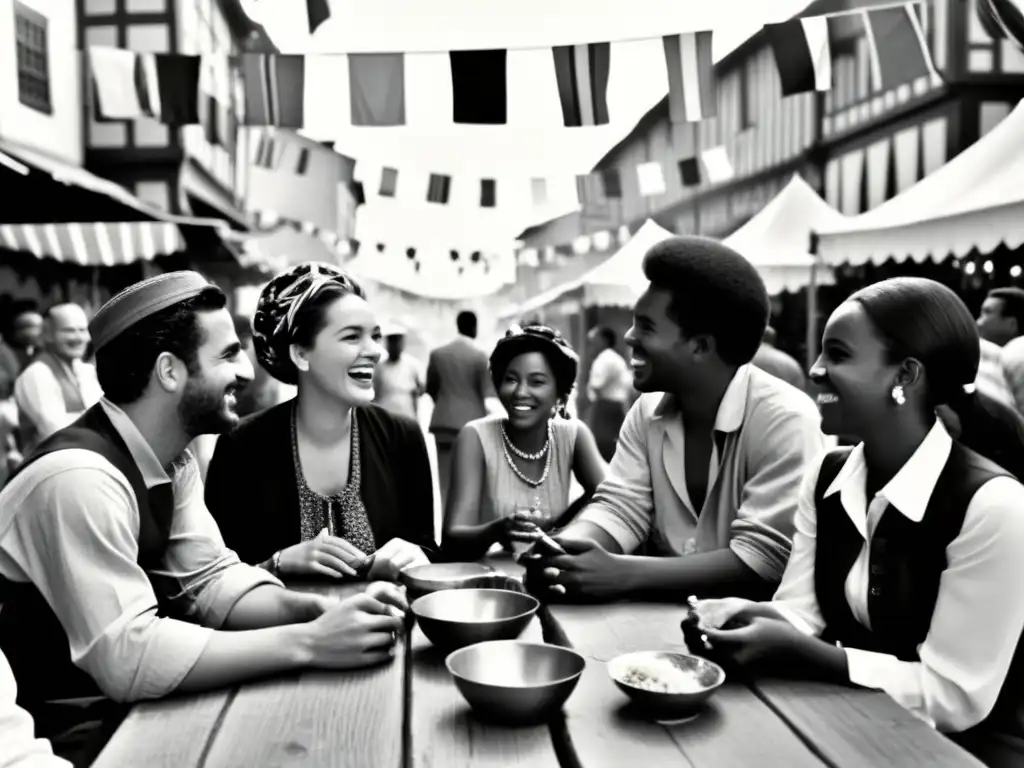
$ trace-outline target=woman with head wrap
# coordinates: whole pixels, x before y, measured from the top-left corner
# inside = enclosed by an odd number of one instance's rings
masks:
[[[395,579],[403,568],[429,561],[427,554],[434,551],[432,478],[423,433],[412,419],[391,414],[374,404],[373,371],[382,354],[379,324],[360,286],[346,274],[326,264],[305,263],[275,277],[262,291],[253,321],[253,339],[257,361],[277,380],[297,387],[296,398],[244,419],[236,429],[220,438],[207,475],[206,500],[228,545],[245,560],[286,576],[361,577]]]
[[[603,479],[606,468],[589,427],[566,414],[566,404],[577,376],[578,358],[571,346],[553,329],[536,325],[523,328],[514,325],[497,344],[490,358],[491,378],[507,416],[489,416],[469,422],[460,432],[454,450],[451,489],[446,508],[443,545],[446,555],[454,559],[477,559],[497,542],[510,550],[514,541],[528,542],[536,536],[538,527],[547,530],[575,512],[579,504],[567,509],[572,474],[583,487],[585,500]]]
[[[733,598],[697,602],[696,609],[713,652],[731,663],[768,665],[773,670],[817,676],[882,690],[978,755],[989,766],[1024,765],[1024,601],[1013,595],[1024,577],[1024,488],[1012,474],[1021,472],[1022,434],[1020,420],[972,389],[979,363],[978,330],[963,301],[942,284],[919,278],[895,278],[859,289],[833,313],[823,332],[822,352],[811,371],[825,433],[856,437],[857,446],[830,452],[805,478],[796,516],[792,554],[779,589],[771,603],[754,603]]]

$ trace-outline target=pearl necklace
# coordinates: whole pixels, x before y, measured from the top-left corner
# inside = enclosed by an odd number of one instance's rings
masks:
[[[546,450],[547,454],[544,469],[541,476],[538,480],[534,480],[524,475],[516,465],[507,447],[512,443],[507,438],[502,442],[503,452],[508,465],[519,479],[531,487],[536,488],[543,484],[547,477],[551,466],[553,451],[552,449],[554,440],[553,429],[549,422],[548,429],[548,438],[542,453]],[[504,436],[504,427],[502,427],[503,434]]]
[[[545,443],[539,451],[533,454],[527,453],[518,448],[510,438],[507,433],[503,421],[500,425],[502,437],[504,442],[512,451],[516,455],[524,460],[535,461],[543,457],[549,446],[552,433],[552,429],[549,420]]]

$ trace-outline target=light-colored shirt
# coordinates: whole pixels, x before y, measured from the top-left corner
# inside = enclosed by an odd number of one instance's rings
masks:
[[[1005,349],[996,344],[980,338],[980,352],[979,367],[975,382],[975,387],[988,395],[1012,407],[1017,407],[1014,398],[1014,394],[1006,376],[1002,358]]]
[[[21,419],[29,419],[34,426],[39,441],[70,424],[80,416],[82,412],[72,412],[67,409],[60,385],[52,370],[46,364],[37,361],[26,368],[15,382],[15,397],[21,412]],[[71,371],[79,384],[79,390],[86,410],[97,403],[103,395],[97,376],[95,366],[76,359],[70,365]]]
[[[716,416],[706,495],[702,508],[696,509],[689,496],[685,474],[685,434],[682,418],[673,396],[656,394],[641,395],[626,416],[609,472],[580,518],[599,526],[618,542],[624,552],[632,552],[650,538],[657,552],[674,556],[729,548],[750,568],[769,581],[779,581],[789,556],[797,496],[803,476],[825,449],[817,408],[807,395],[753,366],[740,367],[724,394]]]
[[[999,359],[1006,383],[1012,395],[1012,400],[1010,404],[1015,406],[1020,412],[1024,413],[1024,335],[1012,340],[999,350],[1000,354]]]
[[[392,412],[418,419],[416,407],[418,399],[425,391],[425,370],[420,362],[407,354],[402,354],[397,361],[386,359],[380,363],[375,374],[376,403]]]
[[[630,370],[624,359],[614,349],[606,348],[596,356],[591,366],[588,383],[588,399],[594,401],[599,399],[617,402],[627,402],[632,384],[632,378]]]
[[[220,628],[238,599],[260,584],[282,584],[264,570],[243,564],[225,545],[215,522],[206,507],[195,460],[187,450],[168,475],[129,416],[104,398],[101,405],[138,465],[147,489],[171,482],[175,506],[167,549],[160,568],[147,574],[138,563],[139,509],[128,479],[97,452],[68,448],[43,456],[24,470],[0,494],[0,574],[12,581],[35,584],[67,632],[73,663],[91,675],[105,695],[119,702],[161,697],[174,691],[199,659],[215,628]],[[156,587],[169,602],[173,611],[189,621],[157,617]]]
[[[72,768],[71,763],[54,755],[48,740],[35,738],[35,726],[31,715],[16,704],[17,692],[15,679],[6,658],[0,652],[0,768]]]
[[[946,549],[947,567],[942,576],[928,635],[918,649],[920,662],[901,661],[894,656],[852,648],[846,648],[850,681],[861,686],[883,690],[903,706],[943,731],[958,732],[978,724],[991,712],[1002,687],[1024,625],[1024,602],[1014,592],[1024,580],[1024,486],[1008,476],[988,480],[970,500],[960,533]],[[862,549],[845,582],[845,596],[856,619],[869,629],[868,599],[870,538],[887,502],[889,514],[901,514],[916,523],[923,518],[932,493],[951,452],[952,438],[938,419],[915,453],[869,504],[866,493],[867,470],[862,445],[855,447],[824,495],[839,494],[844,510],[864,539]],[[817,515],[814,496],[821,465],[808,472],[801,491],[792,556],[772,605],[795,626],[810,635],[820,635],[825,626],[817,600],[814,581]]]

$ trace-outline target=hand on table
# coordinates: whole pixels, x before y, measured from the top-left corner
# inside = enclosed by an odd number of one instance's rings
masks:
[[[334,578],[357,577],[367,561],[367,555],[345,539],[323,533],[316,538],[305,541],[282,550],[280,554],[279,565],[281,573],[289,575],[311,575],[326,576]]]
[[[628,570],[624,557],[610,553],[589,540],[555,536],[554,540],[566,550],[566,555],[556,555],[545,551],[543,541],[537,544],[521,558],[520,562],[527,568],[526,581],[528,588],[544,598],[560,595],[597,599],[614,599],[628,590]]]
[[[420,547],[404,540],[399,538],[393,538],[382,546],[371,556],[372,560],[368,572],[368,579],[373,580],[396,581],[400,573],[407,568],[430,563],[429,560]]]
[[[798,648],[804,637],[797,629],[784,619],[740,613],[730,621],[736,628],[722,629],[705,628],[704,632],[711,644],[715,654],[739,666],[744,666],[754,663],[786,656]]]
[[[310,636],[311,666],[325,668],[355,668],[383,662],[393,657],[398,638],[403,629],[407,604],[401,589],[394,584],[373,584],[364,592],[336,602],[328,607],[323,614],[309,624]]]

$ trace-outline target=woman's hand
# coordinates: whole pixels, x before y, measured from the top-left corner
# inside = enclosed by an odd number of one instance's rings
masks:
[[[793,656],[798,650],[805,636],[784,619],[753,615],[743,618],[742,614],[731,620],[740,625],[730,629],[718,629],[706,628],[704,632],[711,644],[716,654],[727,658],[737,665],[742,666],[770,659]]]
[[[732,623],[739,624],[747,623],[754,617],[778,619],[783,618],[767,603],[762,603],[734,597],[718,599],[708,599],[697,601],[696,610],[700,619],[699,628],[704,629],[723,629]]]
[[[545,517],[532,515],[525,511],[518,511],[511,515],[498,520],[497,540],[502,546],[509,547],[515,542],[522,543],[532,543],[539,539],[542,532],[546,529],[543,523],[548,522]]]
[[[372,560],[367,576],[371,580],[396,581],[400,573],[407,568],[430,563],[429,559],[418,546],[399,538],[393,538],[382,546],[371,556]]]
[[[289,547],[281,551],[279,561],[279,568],[282,574],[295,575],[315,575],[341,579],[342,578],[356,578],[368,559],[367,555],[349,542],[339,537],[322,534],[318,537]]]

